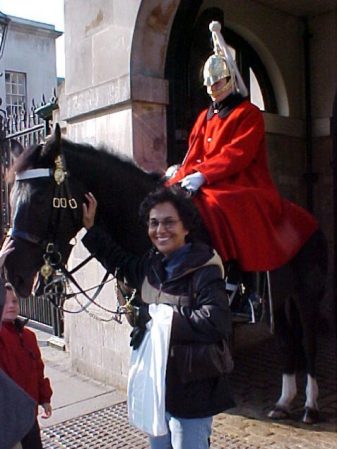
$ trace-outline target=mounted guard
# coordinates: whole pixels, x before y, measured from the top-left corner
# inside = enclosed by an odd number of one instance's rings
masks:
[[[293,258],[310,237],[318,230],[318,224],[315,218],[301,207],[281,197],[273,181],[269,171],[263,117],[261,111],[249,101],[247,89],[229,49],[220,32],[222,26],[217,22],[213,22],[209,25],[213,40],[214,52],[207,60],[204,66],[204,83],[212,101],[210,107],[200,113],[190,135],[188,151],[182,165],[168,182],[169,186],[180,182],[182,187],[196,194],[194,199],[212,239],[212,243],[224,262],[236,261],[244,272],[275,270]]]

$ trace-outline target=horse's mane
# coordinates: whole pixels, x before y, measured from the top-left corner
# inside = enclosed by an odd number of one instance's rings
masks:
[[[76,176],[80,179],[83,177],[83,168],[85,171],[85,180],[87,185],[93,189],[96,187],[100,190],[104,179],[106,188],[115,190],[117,185],[121,186],[124,190],[128,190],[130,181],[142,191],[144,189],[147,191],[154,189],[154,184],[159,182],[160,178],[159,174],[148,173],[138,166],[135,161],[128,157],[118,153],[104,145],[101,145],[96,148],[89,144],[79,144],[63,139],[62,146],[67,162],[67,168],[69,168],[72,174]]]
[[[34,145],[23,151],[19,157],[15,160],[10,169],[7,175],[7,181],[11,183],[14,179],[16,173],[20,173],[30,168],[35,166],[35,163],[38,158],[40,154],[40,145]]]
[[[67,139],[62,138],[62,148],[66,158],[70,163],[74,160],[82,161],[85,165],[89,164],[90,170],[88,174],[99,178],[103,176],[109,175],[110,168],[114,166],[114,172],[121,175],[127,173],[128,177],[135,179],[141,178],[145,182],[148,178],[151,182],[160,180],[160,173],[148,173],[143,170],[130,158],[124,155],[118,153],[104,145],[101,145],[96,148],[90,144],[82,143],[75,143]],[[16,174],[33,167],[36,168],[48,166],[52,166],[54,162],[48,151],[48,142],[45,148],[40,145],[34,145],[26,150],[16,159],[7,176],[8,181],[12,182]],[[77,164],[72,164],[75,168]]]

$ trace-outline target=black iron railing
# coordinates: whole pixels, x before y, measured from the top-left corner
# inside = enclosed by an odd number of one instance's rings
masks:
[[[2,104],[2,100],[0,98],[0,222],[0,233],[1,243],[10,226],[10,187],[6,180],[8,172],[13,162],[12,147],[12,141],[17,140],[25,149],[44,140],[46,136],[50,131],[50,126],[52,110],[57,106],[57,99],[55,93],[48,103],[43,95],[41,104],[37,107],[33,99],[31,108],[28,112],[25,107],[21,107],[18,113],[9,115],[5,108],[1,108]],[[44,325],[57,336],[62,336],[63,330],[63,322],[61,313],[42,297],[36,297],[32,296],[27,299],[20,300],[21,315]]]
[[[63,336],[63,317],[60,311],[53,306],[45,297],[41,296],[37,296],[31,295],[30,297],[19,300],[20,304],[20,315],[25,318],[32,320],[40,324],[43,330],[52,333],[56,336],[61,337]]]
[[[43,95],[41,104],[37,106],[34,100],[29,110],[22,105],[16,114],[8,114],[7,108],[2,108],[2,101],[0,98],[0,161],[1,165],[0,174],[0,189],[1,187],[0,201],[1,221],[0,225],[1,241],[6,233],[10,225],[9,187],[6,181],[7,174],[13,161],[13,158],[11,150],[12,142],[15,139],[25,148],[43,141],[50,130],[51,113],[57,104],[57,99],[55,91],[53,96],[48,103]],[[50,114],[47,118],[43,113],[47,106],[50,110]]]

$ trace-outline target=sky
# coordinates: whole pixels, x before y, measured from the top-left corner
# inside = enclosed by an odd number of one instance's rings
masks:
[[[5,14],[55,25],[55,29],[58,31],[64,31],[64,0],[0,0],[0,11]],[[60,77],[64,77],[64,37],[62,36],[56,40],[57,75]]]

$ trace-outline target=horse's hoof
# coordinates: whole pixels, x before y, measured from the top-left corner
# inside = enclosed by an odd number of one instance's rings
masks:
[[[268,414],[268,418],[278,420],[290,419],[290,414],[288,409],[279,406],[275,406]]]
[[[310,425],[318,423],[320,419],[319,412],[317,409],[309,408],[310,407],[305,407],[302,422],[306,424],[310,424]]]

